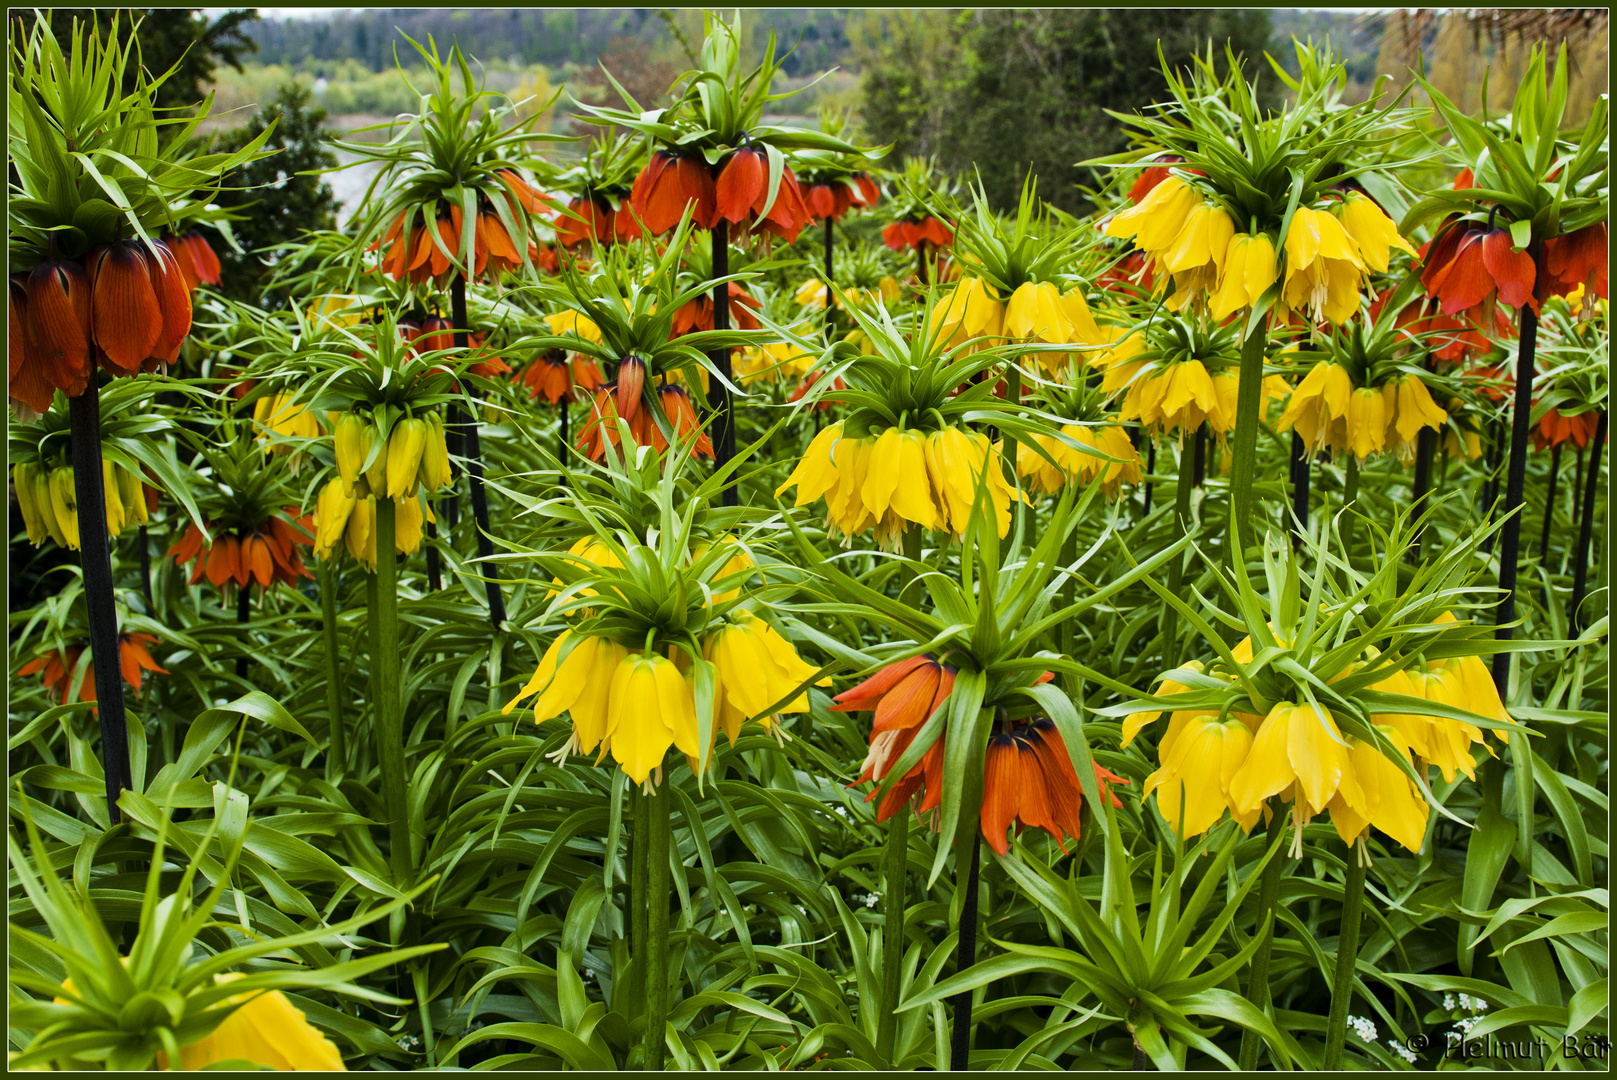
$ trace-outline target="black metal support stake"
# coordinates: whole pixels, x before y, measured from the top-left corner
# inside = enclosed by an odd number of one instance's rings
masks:
[[[69,420],[76,496],[78,508],[81,564],[93,662],[93,673],[102,743],[101,750],[110,823],[117,824],[121,818],[117,804],[119,792],[133,785],[119,656],[118,631],[106,520],[100,434],[99,393],[94,372],[84,393],[69,399]]]
[[[1524,305],[1522,309],[1505,499],[1501,512],[1504,516],[1499,548],[1500,556],[1499,587],[1505,592],[1496,609],[1497,640],[1510,640],[1514,631],[1502,625],[1514,620],[1517,570],[1521,524],[1520,508],[1523,500],[1526,461],[1530,424],[1538,319],[1530,305]],[[1498,653],[1493,657],[1492,670],[1494,680],[1502,698],[1505,694],[1510,662],[1510,653]],[[1537,244],[1530,248],[1535,263],[1542,262]]]
[[[1431,464],[1436,445],[1436,430],[1432,428],[1422,428],[1417,435],[1415,464],[1411,498],[1412,518],[1417,521],[1425,509],[1425,504],[1431,488]],[[1419,562],[1423,538],[1422,530],[1417,528],[1412,539],[1411,553],[1415,561]]]
[[[434,543],[438,535],[436,523],[430,522],[425,526],[428,539],[426,546],[426,560],[429,590],[438,592],[441,588],[441,564],[440,555]]]
[[[1292,525],[1294,550],[1300,547],[1307,530],[1310,505],[1310,488],[1312,457],[1303,439],[1297,432],[1293,431],[1291,446],[1291,478],[1293,495],[1292,502],[1293,521]]]
[[[924,289],[929,286],[926,252],[928,241],[923,239],[918,242],[916,247],[918,268],[917,270],[920,287]]]
[[[980,865],[981,834],[979,829],[973,840],[971,859],[959,930],[956,971],[963,972],[972,966],[975,961]],[[956,995],[953,1000],[954,1021],[952,1033],[950,1071],[966,1071],[969,1067],[973,991],[967,990]]]
[[[152,577],[148,527],[142,524],[138,529],[137,536],[142,592],[145,603],[147,616],[155,618],[155,609],[152,588]]]
[[[1575,468],[1573,484],[1573,506],[1570,520],[1581,521],[1582,494],[1584,489],[1583,472],[1585,461],[1585,454],[1584,449],[1580,447],[1577,451],[1575,459]]]
[[[243,626],[249,622],[251,617],[251,583],[238,586],[237,594],[237,626]],[[248,643],[244,634],[238,636],[243,652],[236,660],[235,673],[238,678],[245,678],[249,667],[249,658]]]
[[[1204,486],[1206,477],[1207,459],[1207,427],[1205,423],[1196,430],[1194,438],[1193,463],[1193,486],[1197,488]]]
[[[1480,503],[1486,523],[1491,523],[1495,518],[1496,504],[1499,498],[1498,485],[1498,475],[1503,455],[1503,437],[1500,421],[1496,419],[1488,424],[1488,442],[1484,451],[1485,476]],[[1492,555],[1499,536],[1495,533],[1484,540],[1481,550],[1486,555]]]
[[[733,398],[728,385],[732,373],[730,349],[721,346],[708,354],[716,370],[723,377],[712,380],[708,404],[717,413],[713,426],[713,442],[716,468],[722,468],[735,456],[735,423]],[[715,280],[729,276],[728,221],[721,218],[711,231],[712,273]],[[729,311],[729,284],[714,285],[712,296],[714,330],[730,330]],[[723,491],[723,506],[738,505],[738,492],[733,483]]]
[[[471,503],[476,529],[477,550],[482,561],[482,572],[485,576],[491,623],[498,630],[506,617],[497,565],[487,560],[494,554],[481,457],[478,419],[474,414],[465,426],[464,437]],[[464,279],[457,275],[451,286],[452,319],[454,324],[454,343],[457,349],[467,349],[469,345],[469,323],[467,312]],[[478,398],[474,389],[472,395],[475,406]]]
[[[1146,470],[1147,477],[1154,472],[1156,465],[1156,440],[1147,435],[1147,456]],[[1144,498],[1142,512],[1142,517],[1149,516],[1151,509],[1153,485],[1149,478],[1144,485]]]
[[[1546,559],[1555,511],[1558,483],[1562,452],[1562,444],[1558,441],[1552,448],[1549,481],[1546,493],[1544,514],[1542,523],[1539,554],[1541,563]]]
[[[1581,510],[1577,550],[1575,554],[1573,572],[1574,579],[1569,611],[1573,625],[1581,629],[1583,625],[1579,612],[1587,584],[1587,573],[1595,519],[1595,506],[1599,490],[1600,460],[1608,429],[1608,412],[1602,409],[1598,414],[1597,424],[1590,450]]]

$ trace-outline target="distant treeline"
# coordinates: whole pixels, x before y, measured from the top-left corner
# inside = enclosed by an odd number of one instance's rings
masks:
[[[696,12],[652,9],[570,9],[465,8],[459,9],[393,9],[335,12],[329,18],[281,19],[265,18],[249,31],[259,46],[255,61],[292,66],[355,59],[377,72],[392,65],[394,44],[409,48],[396,34],[395,28],[424,45],[429,34],[444,48],[454,39],[468,55],[482,59],[557,67],[570,64],[593,67],[597,57],[620,38],[637,38],[649,43],[666,44],[682,33],[693,46],[701,41],[700,17]],[[845,30],[849,9],[755,9],[743,15],[757,50],[773,28],[781,51],[797,46],[783,68],[788,75],[810,74],[848,61],[851,47]],[[414,58],[401,51],[407,63]]]

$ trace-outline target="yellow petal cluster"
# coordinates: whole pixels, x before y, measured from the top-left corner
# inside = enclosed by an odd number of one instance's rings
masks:
[[[817,669],[801,660],[794,648],[770,624],[743,610],[733,615],[733,621],[709,634],[704,643],[704,657],[716,668],[715,713],[719,725],[733,746],[745,721],[756,716],[765,728],[770,727],[772,716],[760,714],[811,679]],[[773,714],[809,712],[806,690],[774,710]],[[829,677],[820,680],[818,685],[830,685]]]
[[[207,1036],[180,1049],[179,1070],[198,1071],[224,1062],[243,1061],[280,1071],[347,1071],[336,1045],[308,1022],[305,1015],[279,990],[239,994],[228,999],[228,1004],[239,1006]],[[240,972],[214,976],[220,984],[243,977]],[[169,1069],[166,1053],[158,1053],[158,1069]]]
[[[1124,483],[1135,484],[1142,482],[1143,475],[1138,455],[1125,430],[1118,425],[1090,426],[1067,424],[1060,429],[1063,436],[1117,460],[1109,461],[1102,457],[1079,451],[1056,437],[1040,434],[1032,438],[1056,461],[1055,466],[1038,454],[1024,450],[1017,456],[1018,474],[1028,481],[1032,490],[1051,495],[1071,480],[1086,485],[1098,480],[1109,497],[1116,497]]]
[[[1214,319],[1221,322],[1235,313],[1253,305],[1277,279],[1276,253],[1273,242],[1267,234],[1260,233],[1255,235],[1242,233],[1233,236],[1228,245],[1216,288],[1208,301],[1209,312]]]
[[[585,340],[594,343],[599,343],[601,339],[599,327],[581,313],[570,310],[564,310],[546,317],[546,322],[554,335],[572,333]]]
[[[1207,831],[1228,811],[1243,830],[1250,830],[1271,797],[1295,804],[1298,828],[1325,812],[1345,842],[1352,844],[1370,824],[1413,851],[1420,851],[1430,810],[1417,785],[1378,746],[1343,734],[1329,710],[1312,703],[1277,702],[1264,717],[1236,712],[1226,716],[1204,710],[1174,711],[1158,750],[1159,768],[1145,781],[1144,794],[1155,792],[1165,820],[1188,837]],[[1460,773],[1475,779],[1472,748],[1479,743],[1491,754],[1478,727],[1464,721],[1414,714],[1374,713],[1370,720],[1418,776],[1435,764],[1448,782]],[[1499,698],[1487,668],[1475,655],[1432,662],[1422,669],[1397,671],[1372,687],[1378,691],[1434,701],[1506,723],[1514,723]],[[1129,714],[1123,725],[1123,747],[1162,712],[1146,711]],[[1251,663],[1253,645],[1248,637],[1231,650],[1238,663]],[[1184,693],[1186,686],[1165,677],[1158,696]],[[1185,666],[1200,672],[1200,663]]]
[[[294,393],[279,392],[259,398],[254,407],[254,421],[275,435],[284,438],[317,438],[323,433],[314,412],[294,402]],[[282,443],[272,442],[268,448],[270,453],[290,453],[290,448]]]
[[[537,693],[534,716],[538,723],[568,713],[574,729],[560,755],[597,752],[597,763],[609,754],[632,780],[644,785],[674,747],[695,763],[700,747],[693,675],[662,655],[634,653],[611,639],[566,630],[549,646],[532,677],[502,711],[508,716],[521,701]],[[760,715],[811,679],[816,669],[801,660],[792,646],[770,624],[745,611],[706,635],[702,653],[715,669],[715,725],[734,743],[744,722],[754,717],[767,729],[778,714],[808,712],[806,693],[800,693],[770,715]]]
[[[934,312],[935,325],[934,332],[940,343],[951,348],[977,338],[1001,338],[1004,333],[1005,307],[996,288],[980,278],[964,276]]]
[[[1281,299],[1290,310],[1306,313],[1312,321],[1327,320],[1339,326],[1359,309],[1360,291],[1373,267],[1358,239],[1348,233],[1341,218],[1330,211],[1299,207],[1294,214],[1285,241],[1285,282]],[[1364,241],[1372,258],[1379,249],[1384,269],[1386,245],[1379,235],[1365,234]],[[1364,228],[1361,211],[1355,211],[1355,227]]]
[[[368,569],[374,571],[376,563],[376,497],[371,492],[368,482],[362,482],[352,495],[345,491],[343,481],[339,478],[328,481],[316,499],[314,553],[323,558],[330,557],[340,542],[353,557]],[[397,554],[409,555],[419,551],[422,542],[424,523],[437,521],[421,494],[395,499],[395,550]]]
[[[789,477],[776,491],[777,497],[790,487],[797,487],[795,506],[804,506],[824,497],[831,524],[848,538],[873,528],[878,542],[896,547],[909,524],[961,537],[970,520],[980,483],[985,487],[1000,537],[1009,531],[1011,501],[1025,498],[1005,479],[1003,458],[984,435],[950,427],[929,433],[891,428],[874,437],[844,438],[840,421],[817,435]]]
[[[1114,216],[1106,227],[1107,236],[1133,239],[1135,246],[1150,258],[1157,286],[1164,289],[1171,277],[1175,289],[1167,304],[1174,312],[1207,299],[1225,277],[1225,267],[1235,235],[1234,223],[1225,210],[1205,199],[1200,192],[1177,176],[1169,175],[1135,206]]]
[[[817,358],[786,342],[770,342],[737,350],[733,357],[735,375],[743,386],[762,379],[796,381],[806,375]]]
[[[1389,271],[1391,249],[1397,247],[1412,256],[1416,254],[1414,247],[1398,233],[1396,225],[1371,198],[1357,192],[1350,192],[1336,211],[1349,238],[1357,245],[1360,256],[1371,271],[1384,274]]]
[[[1314,365],[1298,386],[1277,424],[1278,431],[1296,430],[1310,450],[1349,451],[1361,459],[1375,453],[1394,452],[1409,458],[1420,429],[1430,427],[1440,430],[1446,425],[1447,415],[1433,400],[1421,379],[1409,374],[1379,387],[1357,387],[1346,368],[1330,361]]]
[[[28,538],[37,547],[48,538],[60,546],[76,551],[80,545],[76,484],[71,464],[50,468],[40,462],[22,462],[13,467],[13,483]],[[110,535],[118,537],[126,528],[137,528],[149,521],[141,476],[105,458],[102,463],[102,478],[107,527]]]
[[[423,418],[408,417],[396,421],[386,437],[364,416],[351,412],[340,415],[335,424],[333,438],[338,474],[346,494],[353,497],[360,478],[366,479],[371,490],[399,500],[412,497],[420,490],[436,491],[450,484],[452,477],[444,423],[437,413],[429,413]]]

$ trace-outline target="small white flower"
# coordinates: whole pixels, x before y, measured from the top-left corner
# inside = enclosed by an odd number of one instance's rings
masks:
[[[1456,1009],[1456,1001],[1454,995],[1445,993],[1443,1000],[1443,1008],[1450,1010]]]
[[[1386,1043],[1393,1051],[1410,1063],[1415,1063],[1417,1060],[1417,1055],[1395,1038],[1389,1038]]]
[[[1378,1033],[1373,1022],[1365,1017],[1348,1016],[1348,1024],[1362,1040],[1368,1043],[1375,1043]]]

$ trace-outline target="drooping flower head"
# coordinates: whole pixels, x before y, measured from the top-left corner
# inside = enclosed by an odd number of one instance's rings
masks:
[[[624,128],[643,135],[653,147],[650,158],[635,178],[629,204],[650,233],[660,236],[677,228],[688,213],[699,229],[710,230],[723,223],[738,235],[769,233],[791,243],[814,217],[785,155],[792,150],[821,150],[858,157],[863,151],[831,133],[781,128],[765,122],[765,109],[781,97],[770,92],[780,64],[772,31],[761,63],[748,73],[741,67],[741,24],[739,12],[731,24],[711,15],[704,16],[704,36],[695,70],[682,75],[671,90],[672,106],[645,110],[619,87],[627,110],[582,105],[587,122]]]
[[[712,456],[712,445],[705,431],[705,404],[692,396],[690,388],[703,386],[712,365],[705,351],[719,345],[747,346],[761,339],[760,331],[695,329],[676,335],[675,326],[688,306],[711,296],[713,282],[680,275],[679,265],[690,237],[689,221],[672,238],[656,264],[644,269],[635,253],[607,252],[587,274],[572,266],[564,266],[545,293],[548,301],[559,310],[548,319],[556,335],[528,340],[533,347],[566,349],[596,362],[607,378],[596,390],[590,416],[575,444],[592,460],[600,461],[611,448],[628,444],[653,447],[660,452],[672,445],[694,442],[697,454]]]
[[[1299,79],[1291,83],[1295,98],[1278,114],[1261,109],[1239,63],[1218,74],[1211,54],[1196,59],[1188,78],[1169,75],[1170,101],[1126,120],[1143,149],[1132,161],[1106,160],[1113,168],[1147,165],[1128,195],[1131,204],[1107,220],[1106,235],[1131,241],[1150,266],[1152,282],[1172,311],[1206,312],[1219,322],[1272,303],[1279,316],[1340,325],[1356,311],[1371,274],[1388,272],[1391,249],[1413,250],[1387,215],[1363,190],[1364,174],[1373,168],[1378,178],[1396,175],[1396,164],[1379,151],[1392,110],[1378,98],[1352,105],[1341,101],[1340,60],[1298,43]]]
[[[540,189],[550,167],[534,153],[534,144],[560,138],[537,128],[546,109],[479,87],[457,43],[442,57],[435,42],[424,47],[410,40],[427,72],[433,91],[420,97],[420,112],[397,119],[394,137],[382,142],[340,141],[345,152],[376,170],[357,213],[356,250],[381,253],[375,269],[394,280],[443,290],[454,280],[489,280],[533,266],[539,251],[540,221],[555,205]],[[355,282],[366,268],[363,259],[353,258],[350,280]]]
[[[714,542],[708,531],[707,498],[690,498],[694,486],[679,477],[678,461],[641,455],[643,462],[608,460],[609,472],[577,477],[581,490],[597,486],[622,496],[610,512],[613,527],[596,517],[597,531],[576,540],[567,552],[540,557],[554,575],[552,613],[573,621],[548,646],[528,684],[504,707],[507,713],[536,693],[535,718],[541,723],[567,713],[573,728],[556,757],[583,752],[610,757],[638,784],[661,783],[669,750],[678,750],[698,776],[709,766],[720,732],[734,745],[750,722],[783,739],[782,717],[807,714],[809,688],[829,681],[805,661],[764,599],[784,587],[758,571],[743,534]]]
[[[1131,328],[1110,328],[1110,347],[1094,352],[1089,363],[1104,370],[1101,391],[1119,401],[1119,420],[1139,421],[1150,434],[1184,437],[1206,424],[1220,440],[1235,428],[1240,347],[1235,326],[1216,326],[1189,317],[1158,317]],[[1285,396],[1289,389],[1281,377],[1271,375],[1263,382],[1259,419],[1266,420],[1269,400]]]
[[[158,140],[157,80],[125,80],[124,73],[139,67],[134,35],[115,24],[105,32],[93,22],[76,21],[60,43],[48,20],[39,19],[29,28],[17,23],[10,78],[17,91],[8,137],[13,183],[8,232],[11,244],[8,304],[9,397],[30,415],[47,412],[55,389],[73,398],[85,392],[98,369],[118,377],[149,373],[175,360],[192,324],[191,277],[163,235],[223,213],[192,197],[230,170],[262,157],[266,132],[232,153],[194,154],[184,139]]]
[[[1393,545],[1366,583],[1355,573],[1344,583],[1322,568],[1329,585],[1305,598],[1296,566],[1282,567],[1284,560],[1317,559],[1325,547],[1312,541],[1301,556],[1271,533],[1271,594],[1263,599],[1243,576],[1239,583],[1242,610],[1268,610],[1274,617],[1230,649],[1218,642],[1216,660],[1188,663],[1164,675],[1155,696],[1114,710],[1132,709],[1124,723],[1125,747],[1167,710],[1172,717],[1156,748],[1157,767],[1144,786],[1170,827],[1183,836],[1200,835],[1228,814],[1245,831],[1286,802],[1292,805],[1295,854],[1301,854],[1302,828],[1310,820],[1327,814],[1344,840],[1353,845],[1371,825],[1413,851],[1421,849],[1430,812],[1426,776],[1434,764],[1449,782],[1459,773],[1474,776],[1473,747],[1485,749],[1483,727],[1501,736],[1515,723],[1503,707],[1483,661],[1463,650],[1486,630],[1460,623],[1439,607],[1445,588],[1464,580],[1466,561],[1483,534],[1462,538],[1432,566],[1433,579],[1399,586],[1395,566],[1406,542],[1401,522],[1395,524]],[[1282,654],[1298,671],[1269,667]]]

